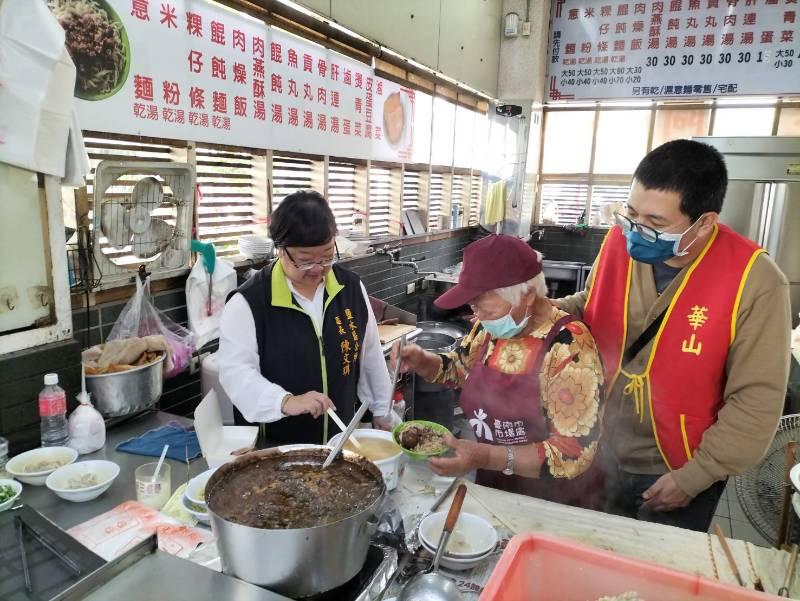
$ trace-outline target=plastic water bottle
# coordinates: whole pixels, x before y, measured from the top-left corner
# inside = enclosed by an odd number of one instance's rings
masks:
[[[41,447],[65,446],[69,439],[69,434],[66,416],[66,392],[58,386],[58,375],[53,373],[44,375],[45,388],[39,393],[38,402],[41,421]]]

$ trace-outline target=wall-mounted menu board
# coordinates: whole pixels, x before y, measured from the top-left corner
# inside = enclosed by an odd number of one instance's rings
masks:
[[[66,44],[77,70],[75,93],[81,128],[90,130],[349,157],[400,161],[412,158],[415,91],[376,76],[367,65],[267,25],[248,16],[202,0],[50,0],[50,7],[66,32]]]
[[[796,0],[671,0],[638,2],[614,0],[553,0],[549,48],[548,101],[592,99],[697,99],[735,95],[786,95],[800,93],[800,9]]]

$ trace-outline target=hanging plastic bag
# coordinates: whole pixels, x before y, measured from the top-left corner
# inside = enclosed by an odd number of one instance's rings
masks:
[[[195,337],[195,346],[199,349],[211,341],[219,338],[219,330],[220,320],[227,297],[237,286],[237,274],[232,264],[228,261],[217,259],[210,275],[206,269],[204,260],[198,260],[192,269],[186,283],[186,295],[189,326]],[[209,295],[209,278],[211,278],[211,292]]]
[[[150,299],[150,278],[143,284],[140,277],[136,277],[136,293],[125,306],[116,321],[106,341],[131,339],[154,335],[163,335],[170,347],[171,351],[172,367],[164,374],[164,378],[170,378],[184,371],[189,365],[194,348],[194,336],[189,330],[171,320],[157,309]]]
[[[106,433],[105,421],[100,413],[91,405],[89,393],[81,392],[78,396],[79,405],[71,414],[68,421],[69,438],[68,446],[74,449],[81,455],[91,453],[100,449],[105,445]]]

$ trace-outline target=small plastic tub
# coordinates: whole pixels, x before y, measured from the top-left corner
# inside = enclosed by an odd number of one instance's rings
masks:
[[[616,596],[633,592],[646,601],[766,601],[779,597],[713,581],[707,578],[586,546],[548,535],[522,534],[512,538],[500,559],[481,596],[479,601],[592,601],[605,596]]]

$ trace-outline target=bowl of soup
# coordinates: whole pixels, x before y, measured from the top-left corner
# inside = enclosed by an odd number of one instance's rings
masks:
[[[402,450],[394,440],[390,432],[373,429],[357,429],[345,444],[344,449],[362,456],[374,463],[381,471],[388,490],[394,490],[397,486],[403,471],[404,463],[404,456]],[[336,446],[342,437],[342,433],[335,435],[327,445],[332,448]],[[355,445],[351,439],[357,438],[360,447]]]
[[[6,465],[6,470],[18,480],[26,484],[37,486],[44,485],[48,476],[59,468],[75,462],[78,456],[77,451],[69,447],[43,447],[22,453],[10,459]]]

